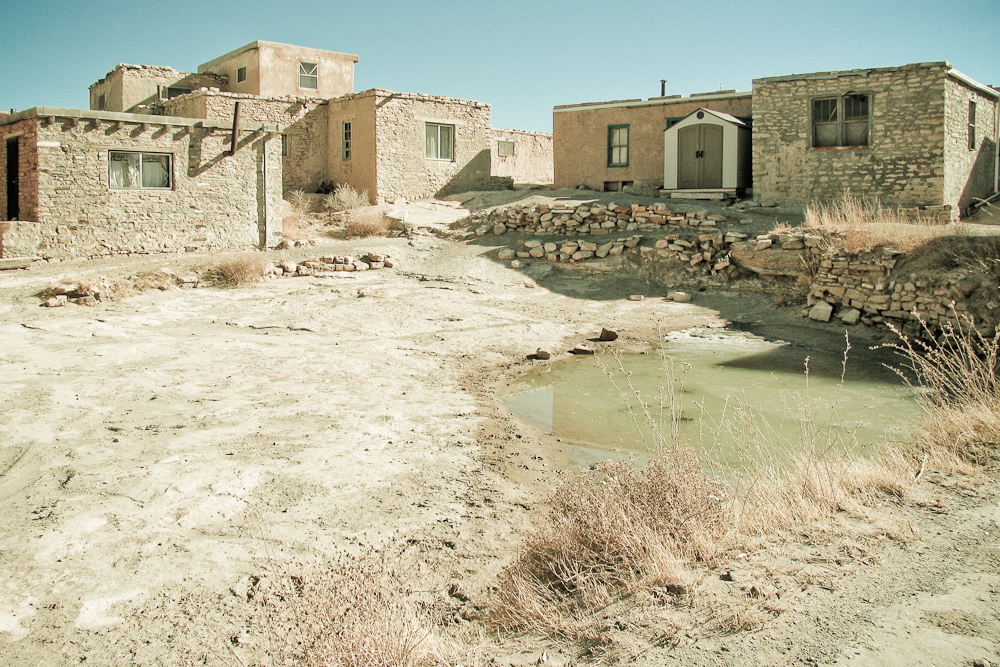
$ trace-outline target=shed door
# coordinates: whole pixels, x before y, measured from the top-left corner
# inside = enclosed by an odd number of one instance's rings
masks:
[[[678,189],[705,189],[722,187],[723,129],[720,125],[703,123],[688,126],[679,130],[677,139],[678,151],[677,163]]]
[[[6,174],[7,202],[6,219],[11,220],[16,220],[19,216],[19,146],[18,137],[6,139]]]

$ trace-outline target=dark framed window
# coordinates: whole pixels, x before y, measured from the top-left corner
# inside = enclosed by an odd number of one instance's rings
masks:
[[[236,83],[241,83],[247,80],[247,66],[242,66],[237,69]]]
[[[102,93],[98,96],[97,105],[97,110],[106,110],[106,95]]]
[[[348,121],[343,122],[342,135],[342,160],[348,161],[351,160],[352,148],[352,122]]]
[[[515,142],[513,141],[498,140],[498,156],[503,157],[514,157],[514,152]]]
[[[126,151],[109,151],[109,188],[114,189],[172,189],[172,154],[166,153],[153,153]]]
[[[281,156],[288,156],[288,146],[287,135],[280,135],[281,139]]]
[[[612,167],[627,167],[629,164],[629,124],[621,125],[608,125],[608,132],[607,166]]]
[[[318,63],[299,62],[299,88],[318,89]]]
[[[969,101],[968,118],[968,135],[967,139],[968,143],[968,150],[976,150],[976,101]]]
[[[437,124],[427,123],[425,127],[425,157],[429,159],[450,161],[454,161],[454,141],[455,127],[451,125]]]
[[[179,96],[191,93],[192,89],[187,88],[175,87],[166,87],[166,99],[172,99]]]
[[[816,99],[812,100],[812,111],[813,147],[869,146],[870,96],[861,94],[848,94],[837,97]]]

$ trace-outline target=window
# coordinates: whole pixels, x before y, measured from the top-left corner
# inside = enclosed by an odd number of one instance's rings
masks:
[[[450,125],[429,124],[429,122],[426,126],[425,157],[429,159],[445,160],[452,161],[454,158],[454,126]]]
[[[192,89],[176,87],[167,87],[165,91],[165,99],[172,99],[179,96],[191,93]]]
[[[969,101],[968,122],[968,150],[976,150],[976,101]]]
[[[314,63],[299,62],[299,88],[318,89],[318,65]]]
[[[498,155],[501,157],[514,157],[514,141],[510,141],[498,140]]]
[[[288,156],[288,148],[287,135],[281,134],[281,156]]]
[[[813,147],[862,146],[869,146],[869,95],[849,94],[834,98],[814,99],[812,107]]]
[[[236,83],[241,83],[247,80],[247,66],[242,66],[237,69]]]
[[[342,135],[342,160],[346,161],[351,160],[352,136],[352,123],[348,121],[343,122]]]
[[[106,110],[106,97],[103,93],[98,96],[97,105],[97,110]]]
[[[609,167],[627,167],[629,163],[629,125],[608,125],[608,159],[607,163]]]
[[[684,117],[667,117],[666,120],[666,130],[675,125],[686,118]]]
[[[172,154],[113,151],[109,151],[109,184],[111,189],[170,189],[172,185]]]

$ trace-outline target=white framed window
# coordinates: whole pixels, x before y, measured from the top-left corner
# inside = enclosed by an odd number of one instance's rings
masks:
[[[629,167],[629,133],[630,127],[628,124],[608,125],[607,167]]]
[[[514,157],[514,149],[515,141],[498,140],[498,156],[503,157]]]
[[[318,63],[299,62],[299,88],[318,89]]]
[[[347,161],[351,160],[352,148],[352,121],[344,121],[342,128],[342,160]]]
[[[430,159],[452,161],[454,160],[454,137],[455,129],[453,125],[435,124],[427,123],[425,127],[425,158]]]
[[[241,83],[247,80],[247,66],[242,66],[237,69],[236,83]]]
[[[166,153],[153,153],[126,151],[109,151],[109,188],[114,189],[172,189],[172,154]]]

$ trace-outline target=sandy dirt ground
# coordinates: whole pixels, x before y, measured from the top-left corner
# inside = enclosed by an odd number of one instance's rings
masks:
[[[181,275],[218,259],[204,254],[50,263],[0,275],[0,508],[0,665],[123,665],[226,664],[216,643],[238,646],[249,612],[247,589],[270,563],[403,544],[421,584],[453,618],[443,634],[480,637],[459,664],[553,664],[1000,665],[1000,511],[995,471],[972,480],[927,475],[906,498],[853,508],[820,527],[791,532],[703,577],[692,595],[647,606],[629,600],[606,610],[608,644],[586,648],[539,637],[485,638],[479,622],[500,568],[510,560],[566,464],[554,440],[512,417],[499,399],[520,372],[544,362],[527,358],[541,346],[557,357],[609,327],[622,334],[616,343],[590,343],[600,352],[653,350],[659,330],[722,326],[739,316],[789,332],[794,324],[806,348],[843,335],[839,329],[804,325],[788,310],[774,310],[767,295],[727,292],[696,294],[692,304],[666,302],[664,289],[626,275],[569,274],[537,265],[518,272],[490,258],[490,243],[447,233],[450,224],[467,211],[450,204],[412,204],[409,237],[347,241],[327,239],[321,247],[284,251],[292,259],[371,250],[399,257],[399,269],[279,279],[239,290],[210,287],[156,291],[96,307],[41,308],[38,292],[56,280],[168,268]],[[743,631],[723,630],[716,620],[732,610],[758,618]]]

